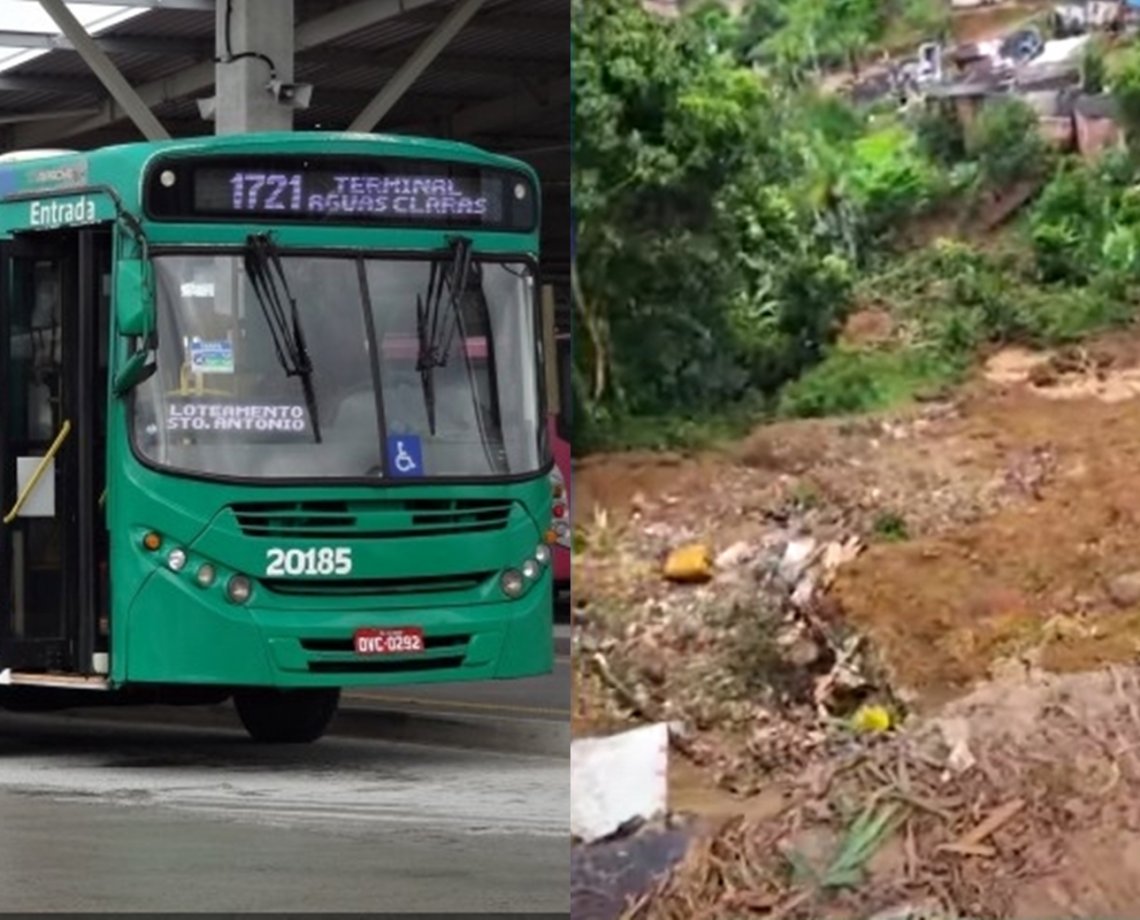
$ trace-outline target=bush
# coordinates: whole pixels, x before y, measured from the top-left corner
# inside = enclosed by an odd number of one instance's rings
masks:
[[[872,133],[854,143],[852,161],[846,176],[848,186],[863,215],[867,232],[872,238],[887,234],[903,220],[920,212],[934,200],[942,180],[933,164],[926,159],[914,134],[903,125],[895,124]]]
[[[965,134],[960,120],[951,106],[937,105],[925,109],[916,117],[914,129],[921,148],[928,158],[949,168],[960,163],[967,157]]]
[[[874,411],[908,400],[927,388],[945,383],[956,376],[958,369],[953,363],[929,350],[907,350],[877,351],[837,348],[821,363],[785,387],[780,396],[779,414],[795,417],[820,417]]]
[[[1089,41],[1082,56],[1081,67],[1081,81],[1083,92],[1091,94],[1098,94],[1103,91],[1108,77],[1105,46],[1103,40],[1098,36]]]
[[[1134,149],[1140,146],[1140,47],[1134,44],[1121,54],[1114,57],[1108,68],[1111,91],[1117,105],[1120,119],[1124,126],[1129,145]]]
[[[969,152],[977,159],[982,180],[991,188],[1002,188],[1024,179],[1040,175],[1047,162],[1047,146],[1040,134],[1038,116],[1030,106],[1020,99],[1008,98],[986,103],[979,114],[969,144]]]

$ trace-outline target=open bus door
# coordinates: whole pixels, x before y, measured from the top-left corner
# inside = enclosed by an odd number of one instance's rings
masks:
[[[106,639],[100,635],[100,612],[106,610],[99,570],[108,550],[101,501],[105,472],[108,313],[112,236],[109,225],[21,234],[0,243],[0,546],[0,671],[47,671],[90,676],[106,670]]]

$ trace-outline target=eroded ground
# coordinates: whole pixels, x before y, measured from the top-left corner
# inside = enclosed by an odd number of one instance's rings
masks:
[[[892,756],[843,795],[889,797],[917,782],[925,809],[906,791],[906,820],[890,839],[905,850],[901,865],[824,901],[844,915],[925,897],[960,912],[1024,918],[1132,910],[1137,892],[1109,880],[1140,864],[1140,817],[1133,806],[1140,703],[1127,671],[1108,670],[1135,662],[1140,643],[1140,337],[1130,332],[1085,348],[1041,356],[1012,350],[992,355],[983,373],[953,398],[877,418],[770,425],[728,450],[697,457],[624,456],[592,458],[575,469],[575,512],[584,547],[575,561],[575,598],[582,616],[576,659],[575,729],[580,733],[658,717],[678,723],[672,795],[675,807],[722,816],[726,797],[749,816],[723,831],[696,860],[714,858],[723,869],[679,882],[642,910],[646,916],[684,916],[687,909],[725,907],[728,889],[748,890],[715,847],[746,852],[745,840],[784,843],[809,824],[839,836],[852,819],[829,793],[804,789],[804,777],[867,754],[867,742],[832,727],[861,702],[882,702],[917,726],[956,712],[974,732],[970,767],[959,774],[949,767],[953,746]],[[820,899],[789,882],[754,875],[752,912],[824,917]],[[707,584],[674,585],[662,578],[662,563],[671,549],[702,541],[719,560]],[[1015,814],[967,853],[938,850],[1016,799]],[[816,567],[783,574],[789,542],[809,551]],[[1008,735],[1017,699],[1037,732]],[[911,744],[903,737],[871,748]],[[1050,672],[1071,676],[1048,684]]]

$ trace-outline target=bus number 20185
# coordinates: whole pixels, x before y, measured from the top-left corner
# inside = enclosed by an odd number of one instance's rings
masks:
[[[351,573],[353,566],[351,548],[342,548],[323,547],[304,550],[274,548],[267,550],[266,577],[328,575],[346,575]]]

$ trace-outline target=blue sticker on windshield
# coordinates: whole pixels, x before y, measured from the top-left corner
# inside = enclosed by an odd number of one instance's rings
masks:
[[[397,435],[388,437],[387,441],[388,455],[388,464],[390,475],[407,477],[423,475],[422,446],[420,438],[415,435]]]
[[[216,341],[204,341],[198,338],[193,338],[190,344],[192,372],[206,374],[234,374],[234,355],[232,343],[226,340]]]

